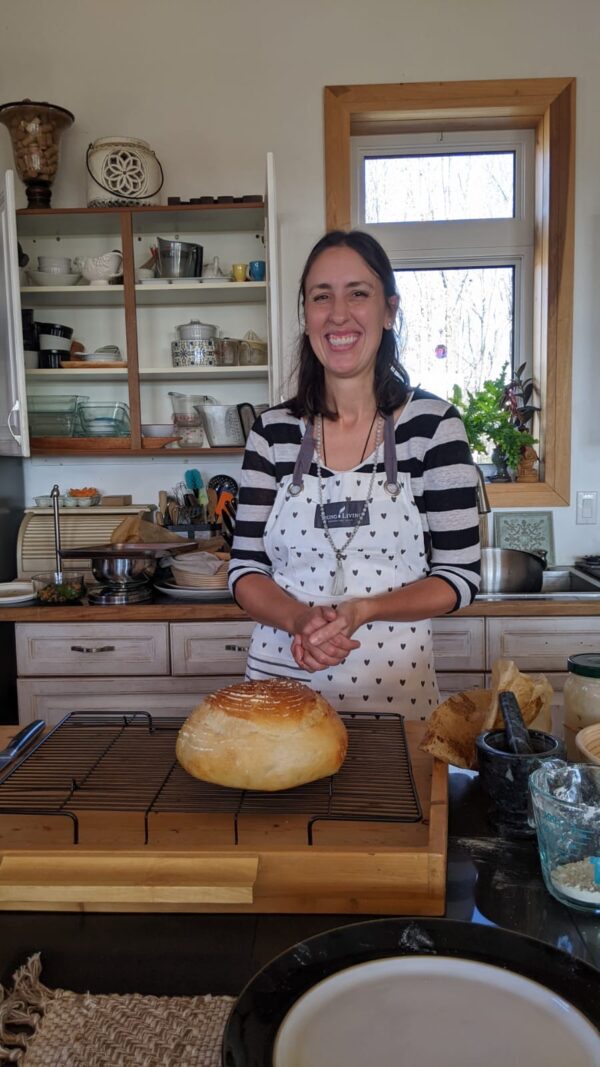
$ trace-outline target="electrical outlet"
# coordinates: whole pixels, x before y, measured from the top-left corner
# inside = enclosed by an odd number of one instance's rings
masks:
[[[597,521],[597,501],[598,495],[596,491],[578,491],[576,497],[576,524],[595,524]]]

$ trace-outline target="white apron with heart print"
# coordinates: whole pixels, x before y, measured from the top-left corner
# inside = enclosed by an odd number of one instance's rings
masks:
[[[264,535],[265,549],[272,561],[274,581],[294,598],[310,605],[334,605],[346,599],[361,598],[389,592],[424,577],[428,572],[422,525],[407,474],[399,477],[396,496],[387,492],[384,472],[377,473],[364,518],[345,554],[343,595],[331,595],[336,571],[336,558],[321,526],[318,479],[308,473],[313,452],[304,448],[293,475],[285,477],[280,483]],[[263,679],[280,676],[296,679],[319,691],[338,711],[397,712],[411,719],[426,718],[439,701],[433,661],[431,620],[407,623],[378,621],[361,626],[353,635],[361,647],[351,651],[342,663],[311,674],[298,666],[291,653],[291,636],[284,630],[257,623],[252,635],[246,673],[247,679]],[[341,549],[360,512],[370,484],[372,467],[335,473],[322,480],[330,533],[336,546]],[[397,470],[393,433],[385,432],[386,468]]]

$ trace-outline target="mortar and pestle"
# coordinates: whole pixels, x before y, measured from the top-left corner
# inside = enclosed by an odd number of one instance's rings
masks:
[[[566,758],[565,746],[562,740],[546,732],[526,729],[517,699],[511,691],[499,692],[499,703],[505,725],[504,729],[486,731],[477,737],[476,742],[481,787],[491,802],[488,818],[497,831],[504,837],[535,837],[536,830],[529,822],[529,775],[545,760]]]

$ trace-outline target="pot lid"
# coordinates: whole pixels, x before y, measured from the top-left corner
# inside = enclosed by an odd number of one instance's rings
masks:
[[[61,556],[66,559],[85,559],[95,557],[113,558],[117,557],[130,558],[144,558],[160,556],[169,553],[189,552],[197,548],[197,542],[179,544],[171,541],[155,543],[120,543],[62,549]]]

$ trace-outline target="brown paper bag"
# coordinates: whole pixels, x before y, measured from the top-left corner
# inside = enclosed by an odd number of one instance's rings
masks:
[[[497,660],[492,667],[492,689],[463,691],[451,696],[434,710],[427,724],[425,734],[419,747],[446,763],[472,769],[477,766],[475,739],[481,733],[490,729],[503,729],[504,723],[499,707],[498,692],[507,690],[513,692],[519,703],[525,724],[530,729],[551,733],[551,704],[553,692],[551,685],[543,674],[529,675],[522,674],[511,660]]]
[[[139,544],[147,544],[171,542],[180,544],[187,539],[145,520],[139,515],[127,516],[113,531],[110,540],[112,544],[120,543]]]

